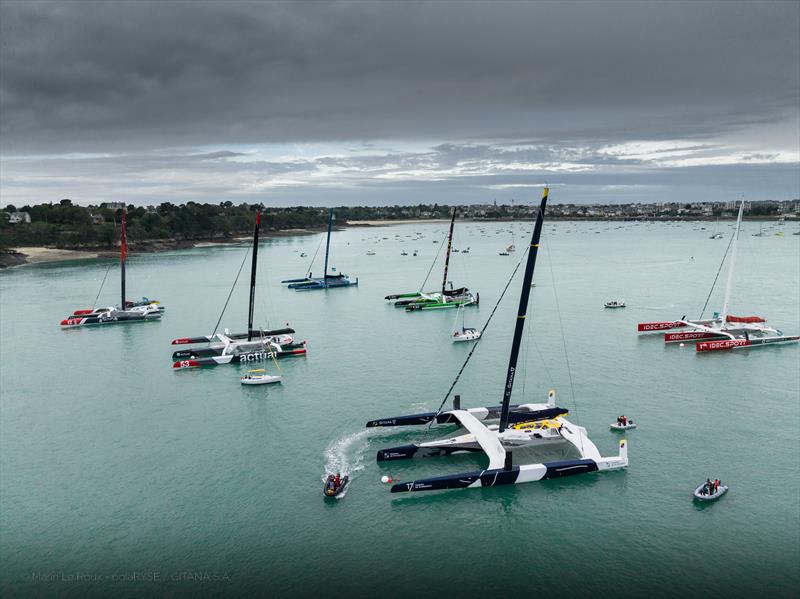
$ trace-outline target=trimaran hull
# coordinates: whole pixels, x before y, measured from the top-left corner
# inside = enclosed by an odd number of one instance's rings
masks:
[[[286,357],[306,355],[307,351],[304,343],[276,349],[266,349],[238,354],[217,355],[211,356],[181,359],[173,363],[173,369],[182,369],[213,366],[225,364],[238,363],[249,363],[263,361],[274,358],[278,359]]]
[[[162,316],[161,311],[155,311],[150,313],[142,314],[123,312],[111,312],[86,316],[72,316],[62,321],[60,326],[63,328],[74,328],[88,326],[94,326],[114,324],[122,324],[138,322],[146,322],[160,320]]]
[[[726,350],[757,347],[774,344],[793,343],[800,341],[800,335],[792,336],[775,336],[759,338],[755,337],[731,339],[729,338],[722,340],[699,342],[696,346],[696,352],[702,352]]]

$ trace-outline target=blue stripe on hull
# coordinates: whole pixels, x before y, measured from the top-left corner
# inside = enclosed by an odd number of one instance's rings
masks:
[[[551,479],[598,471],[596,461],[589,459],[582,460],[575,460],[552,462],[543,464],[548,470],[542,479]]]
[[[425,491],[466,488],[479,480],[482,486],[492,486],[514,484],[519,476],[519,467],[515,466],[508,470],[500,469],[479,471],[448,475],[393,485],[391,489],[391,493]]]

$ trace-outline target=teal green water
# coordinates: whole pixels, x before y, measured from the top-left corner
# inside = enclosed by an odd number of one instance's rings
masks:
[[[484,463],[475,455],[377,465],[377,448],[419,440],[420,431],[365,431],[366,420],[436,408],[470,348],[450,343],[453,312],[404,313],[383,302],[384,294],[417,289],[444,234],[444,225],[408,225],[336,232],[332,264],[360,279],[359,287],[301,294],[280,287],[281,278],[302,275],[320,237],[279,238],[263,242],[257,305],[258,324],[291,324],[309,345],[308,357],[281,361],[283,385],[242,389],[240,366],[173,372],[170,339],[211,332],[243,256],[244,247],[215,247],[130,258],[128,297],[156,296],[168,307],[164,321],[61,332],[57,322],[75,308],[91,305],[108,261],[20,267],[0,274],[2,418],[0,424],[2,595],[131,596],[257,593],[279,596],[421,596],[548,592],[567,595],[793,596],[798,591],[800,554],[800,348],[795,345],[704,355],[635,334],[636,322],[698,316],[728,240],[711,241],[699,224],[547,224],[539,263],[515,401],[543,400],[551,387],[605,455],[616,454],[618,438],[607,427],[622,412],[641,423],[629,436],[629,470],[514,486],[434,494],[392,495],[379,478],[388,473],[402,480],[474,469]],[[751,238],[758,224],[744,224],[731,303],[735,314],[761,314],[788,333],[800,332],[800,236]],[[496,255],[511,240],[507,224],[457,224],[455,246],[472,252],[454,255],[451,279],[481,292],[481,306],[467,310],[467,325],[482,326],[517,258]],[[466,406],[496,405],[501,399],[520,281],[516,280],[456,390]],[[325,469],[348,471],[354,480],[343,500],[326,502],[320,494]],[[708,476],[718,476],[732,491],[714,505],[696,506],[690,492]],[[244,330],[247,298],[245,271],[221,326]],[[100,303],[116,303],[118,278],[113,268]],[[628,301],[626,310],[602,310],[611,297]],[[516,246],[524,247],[527,224],[516,224]],[[725,273],[710,305],[719,310]],[[440,285],[441,269],[435,268],[429,287]],[[414,230],[426,238],[411,242]]]

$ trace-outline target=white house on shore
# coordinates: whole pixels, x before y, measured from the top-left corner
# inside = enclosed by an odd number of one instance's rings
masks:
[[[21,222],[30,223],[31,219],[29,212],[22,212],[19,211],[15,212],[11,212],[8,221],[11,224],[16,224]]]

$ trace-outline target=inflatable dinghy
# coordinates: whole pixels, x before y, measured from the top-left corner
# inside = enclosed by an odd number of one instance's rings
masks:
[[[615,422],[609,425],[612,430],[621,431],[637,428],[637,424],[632,421],[628,420],[627,424],[622,424],[618,422]]]
[[[329,475],[325,483],[323,488],[323,492],[324,496],[332,498],[336,497],[341,494],[344,489],[349,481],[349,476],[345,476],[341,478],[341,484],[337,487],[334,486],[334,475]]]
[[[693,495],[697,500],[706,502],[713,501],[718,499],[728,491],[728,486],[720,485],[716,492],[708,494],[704,494],[703,490],[707,483],[703,483],[695,489]]]

